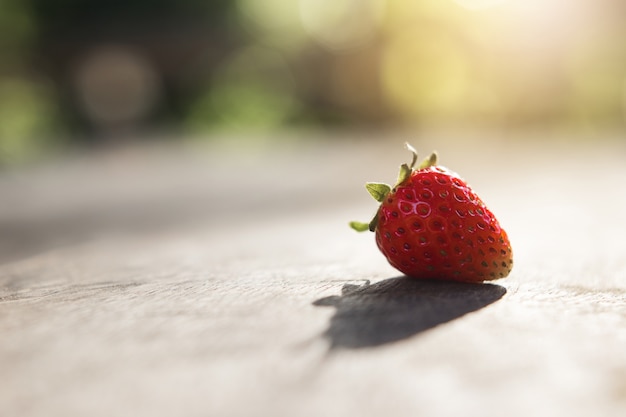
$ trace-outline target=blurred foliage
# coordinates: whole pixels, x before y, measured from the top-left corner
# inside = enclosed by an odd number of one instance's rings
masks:
[[[574,129],[622,128],[626,111],[626,3],[620,0],[232,0],[0,0],[0,163],[22,159],[53,146],[63,136],[78,142],[116,136],[123,132],[162,128],[194,133],[221,130],[262,130],[311,125],[377,126],[564,127]]]
[[[49,150],[59,142],[57,136],[57,120],[55,116],[54,100],[49,91],[43,86],[35,84],[32,80],[10,79],[4,79],[0,80],[0,120],[0,161],[6,162],[21,162],[28,158]]]
[[[208,130],[217,126],[223,128],[240,130],[250,127],[254,129],[273,129],[285,124],[299,109],[294,93],[295,83],[289,68],[280,54],[271,49],[256,47],[240,51],[221,64],[212,76],[212,87],[207,87],[195,102],[190,105],[191,109],[185,123],[194,131]]]

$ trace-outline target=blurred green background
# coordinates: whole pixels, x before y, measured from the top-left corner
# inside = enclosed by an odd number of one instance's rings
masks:
[[[292,129],[328,128],[377,129],[450,127],[480,129],[556,129],[570,131],[622,130],[626,113],[626,3],[622,0],[181,0],[0,0],[0,165],[13,165],[61,149],[113,142],[132,137],[155,138],[214,137],[216,132],[255,134]]]

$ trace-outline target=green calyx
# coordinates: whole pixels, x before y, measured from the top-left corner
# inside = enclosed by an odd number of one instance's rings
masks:
[[[412,159],[410,164],[401,164],[398,176],[394,189],[404,183],[412,174],[415,170],[415,167],[418,157],[417,151],[409,143],[405,143],[405,147],[412,153]],[[377,202],[382,203],[385,199],[392,189],[388,184],[382,183],[369,182],[365,185],[367,190],[370,194]],[[368,230],[374,232],[377,228],[380,206],[373,219],[368,223],[353,221],[349,223],[351,228],[359,232],[367,231]],[[437,161],[437,155],[434,151],[431,155],[422,161],[417,170],[421,170],[436,165]]]
[[[434,150],[428,157],[423,160],[418,169],[419,170],[425,169],[428,168],[437,164],[438,156],[437,154]]]
[[[351,221],[349,224],[351,228],[359,232],[363,232],[369,230],[370,230],[369,224],[367,223],[355,221]]]
[[[369,182],[371,183],[366,183],[365,187],[372,197],[378,202],[382,202],[391,190],[390,186],[384,183],[379,183]]]

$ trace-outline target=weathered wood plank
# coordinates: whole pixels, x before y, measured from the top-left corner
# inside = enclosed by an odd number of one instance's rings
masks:
[[[488,142],[493,146],[457,149],[451,139],[438,149],[451,166],[466,176],[508,229],[515,250],[516,266],[510,278],[486,285],[440,284],[403,279],[379,256],[371,235],[358,235],[345,226],[348,220],[368,217],[375,206],[361,187],[366,180],[392,180],[403,151],[385,153],[391,145],[365,142],[356,155],[350,146],[328,142],[275,152],[268,148],[243,156],[250,171],[231,171],[237,153],[222,149],[191,163],[185,153],[146,163],[144,182],[151,171],[177,172],[180,177],[132,201],[113,189],[89,210],[87,193],[70,193],[73,202],[84,203],[78,238],[66,239],[45,205],[56,198],[26,193],[21,201],[38,205],[35,209],[3,208],[0,225],[47,224],[38,236],[36,227],[24,248],[5,257],[0,269],[0,414],[10,416],[148,415],[229,416],[409,415],[554,416],[622,416],[626,410],[626,226],[624,144],[609,141],[591,146],[553,143],[537,157],[531,145]],[[16,185],[46,190],[44,176],[27,172],[21,185],[3,178],[0,195],[17,195]],[[91,163],[77,170],[104,191],[104,167]],[[294,176],[300,166],[321,168]],[[488,149],[491,165],[478,161],[487,156],[479,149]],[[57,202],[59,216],[72,208]],[[589,166],[602,153],[604,164]],[[22,229],[16,225],[10,236],[17,237]],[[248,187],[265,185],[262,194]]]

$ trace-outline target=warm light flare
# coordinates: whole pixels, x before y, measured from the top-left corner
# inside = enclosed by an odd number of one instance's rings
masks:
[[[488,8],[496,6],[500,4],[508,2],[513,0],[455,0],[455,2],[465,8],[472,10],[476,10]]]

